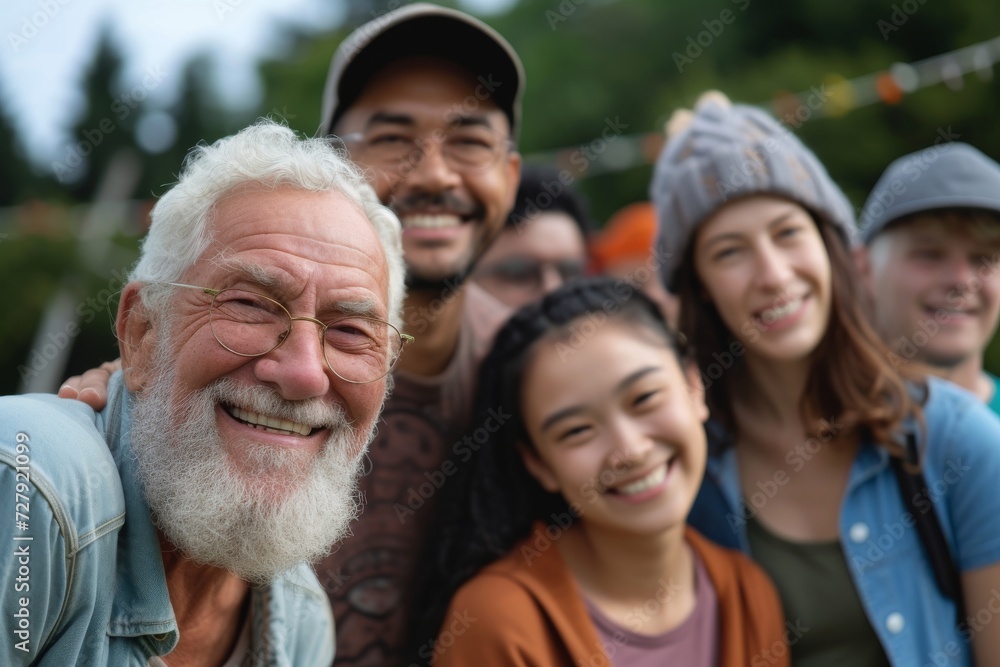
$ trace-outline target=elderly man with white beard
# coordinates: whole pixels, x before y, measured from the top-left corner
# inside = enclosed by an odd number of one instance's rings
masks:
[[[399,221],[378,200],[360,173],[324,140],[300,140],[287,128],[265,121],[191,154],[176,185],[157,202],[143,252],[122,294],[116,327],[124,369],[111,382],[108,407],[97,414],[82,403],[40,394],[0,398],[0,493],[7,504],[0,542],[3,631],[0,664],[77,665],[329,665],[333,657],[333,622],[327,597],[307,563],[322,556],[344,533],[359,509],[356,482],[386,394],[388,373],[408,336],[399,332],[403,277]]]

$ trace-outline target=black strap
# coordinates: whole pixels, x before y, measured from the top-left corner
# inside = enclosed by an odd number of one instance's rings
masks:
[[[899,484],[900,490],[904,497],[904,504],[913,517],[921,541],[930,561],[938,587],[946,597],[954,600],[956,604],[956,624],[961,627],[965,620],[965,606],[960,573],[954,562],[953,557],[936,512],[933,506],[932,498],[920,468],[915,434],[909,431],[906,435],[906,457],[912,468],[912,472],[907,470],[903,459],[894,456],[890,457],[891,463]],[[922,496],[932,502],[918,506],[915,501]]]

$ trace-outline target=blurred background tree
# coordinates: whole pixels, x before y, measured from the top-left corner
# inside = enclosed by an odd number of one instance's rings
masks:
[[[483,17],[509,40],[524,60],[527,79],[520,147],[529,161],[563,159],[598,139],[610,122],[623,127],[625,136],[658,131],[675,107],[690,105],[703,89],[718,88],[737,100],[779,109],[789,93],[834,89],[836,82],[886,70],[895,63],[912,63],[999,36],[1000,3],[960,0],[945,4],[914,0],[844,0],[838,3],[815,0],[764,3],[753,0],[708,0],[698,3],[657,0],[521,0],[499,14]],[[0,363],[7,369],[0,392],[14,392],[22,381],[18,371],[39,343],[31,338],[54,292],[68,288],[80,304],[115,281],[131,263],[150,201],[173,181],[185,152],[198,141],[214,141],[262,114],[283,118],[290,126],[311,136],[319,126],[320,97],[332,53],[351,28],[400,4],[397,0],[356,0],[348,3],[344,26],[320,36],[284,29],[291,47],[284,57],[259,63],[264,96],[257,108],[235,113],[222,105],[205,75],[207,55],[192,60],[183,72],[182,92],[171,109],[152,109],[143,101],[89,154],[84,170],[62,183],[27,166],[0,105],[0,206],[21,205],[0,215],[0,265],[9,302],[19,305],[3,319]],[[944,132],[1000,158],[1000,125],[994,121],[1000,98],[993,66],[958,78],[945,62],[939,82],[909,93],[885,95],[888,101],[837,112],[836,106],[789,126],[813,148],[858,209],[885,165],[900,155],[932,145]],[[599,222],[630,201],[645,199],[656,143],[629,147],[609,143],[594,163],[577,155],[578,186],[588,198]],[[112,230],[115,241],[103,266],[93,267],[72,231],[87,214],[79,205],[94,202],[115,155],[124,151],[138,156],[129,201]],[[132,90],[120,82],[121,57],[109,33],[102,39],[82,85],[88,104],[74,126],[78,143],[107,117],[116,99]],[[116,353],[106,314],[82,322],[66,372],[76,372]],[[159,146],[138,132],[147,114],[159,119],[152,129],[174,135]],[[989,353],[988,367],[1000,372],[1000,348],[995,344]],[[835,100],[849,107],[851,99]]]

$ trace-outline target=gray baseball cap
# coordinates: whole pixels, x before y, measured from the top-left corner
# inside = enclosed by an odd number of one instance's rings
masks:
[[[421,56],[440,58],[460,65],[477,77],[487,93],[508,118],[512,136],[516,137],[520,119],[520,107],[525,78],[522,63],[514,50],[502,36],[483,22],[459,11],[426,3],[414,3],[384,14],[358,27],[341,44],[332,58],[322,99],[321,133],[328,135],[343,113],[359,96],[370,78],[385,66],[402,58]]]
[[[870,194],[862,210],[859,221],[862,242],[867,244],[891,222],[915,213],[946,208],[975,208],[993,211],[1000,215],[1000,164],[970,145],[959,142],[949,142],[933,146],[897,159],[888,166]]]

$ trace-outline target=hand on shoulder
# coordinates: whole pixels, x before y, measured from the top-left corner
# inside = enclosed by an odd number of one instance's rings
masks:
[[[63,398],[80,400],[96,411],[102,410],[107,405],[107,389],[111,376],[121,368],[121,360],[117,359],[110,362],[104,362],[98,368],[89,370],[80,375],[70,377],[59,389],[58,396]]]

